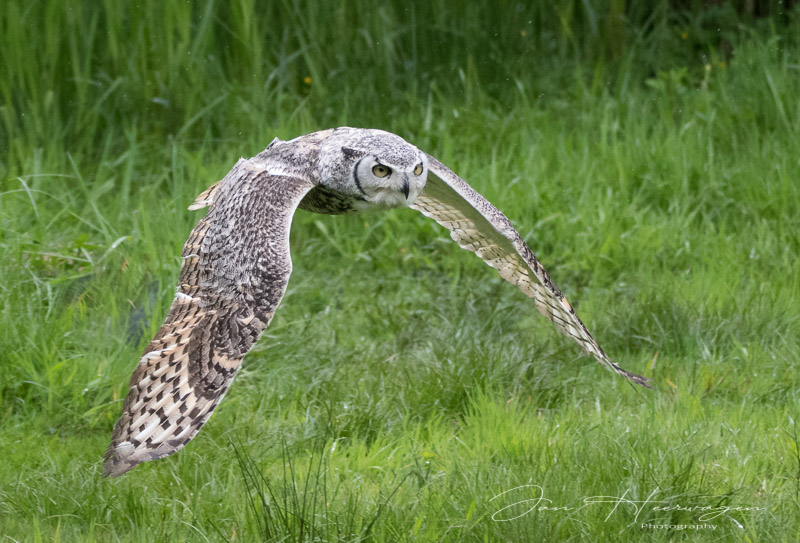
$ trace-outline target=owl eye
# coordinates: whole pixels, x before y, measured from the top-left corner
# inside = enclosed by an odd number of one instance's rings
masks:
[[[423,167],[422,163],[421,163],[417,165],[413,171],[414,174],[418,176],[422,173],[423,169]]]
[[[373,166],[372,171],[376,177],[383,178],[387,176],[391,173],[391,169],[386,166],[380,164],[376,164],[378,165]]]

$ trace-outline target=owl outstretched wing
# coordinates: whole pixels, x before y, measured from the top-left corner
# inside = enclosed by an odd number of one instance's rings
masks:
[[[132,375],[120,418],[116,423],[111,444],[105,455],[104,476],[119,476],[142,462],[157,459],[175,453],[186,445],[206,422],[225,394],[246,354],[269,323],[285,291],[292,267],[289,249],[289,235],[292,219],[298,204],[314,184],[293,176],[269,174],[260,163],[241,159],[224,179],[201,194],[189,209],[210,207],[209,211],[193,230],[182,251],[183,262],[176,296],[165,321],[145,351]]]
[[[452,171],[435,158],[429,155],[429,173],[427,182],[423,191],[411,207],[448,229],[452,238],[464,249],[472,251],[489,265],[497,270],[504,279],[517,286],[528,296],[533,298],[539,311],[556,325],[559,331],[575,340],[587,354],[591,355],[603,365],[637,384],[650,388],[649,379],[626,371],[608,357],[589,332],[574,310],[551,279],[546,271],[505,215],[492,205]]]

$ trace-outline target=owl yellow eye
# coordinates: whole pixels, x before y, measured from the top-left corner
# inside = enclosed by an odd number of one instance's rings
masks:
[[[423,167],[422,163],[421,163],[417,165],[413,171],[414,174],[418,176],[422,173],[423,169]]]
[[[385,177],[391,173],[391,169],[386,166],[380,164],[376,164],[378,165],[373,166],[372,171],[375,176],[381,178]]]

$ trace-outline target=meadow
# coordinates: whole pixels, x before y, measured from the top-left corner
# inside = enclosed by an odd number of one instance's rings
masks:
[[[126,9],[115,2],[4,2],[0,14],[0,540],[15,541],[795,541],[800,525],[800,27],[798,10],[754,21],[722,8],[678,14],[662,1],[652,13],[630,5],[623,27],[612,16],[619,2],[563,2],[560,9],[511,3],[460,9],[442,0],[422,5],[302,2],[161,3],[148,0]],[[473,255],[460,249],[439,226],[410,209],[350,217],[296,213],[291,240],[294,271],[280,308],[209,423],[183,451],[166,459],[143,464],[119,479],[102,478],[102,460],[133,368],[170,307],[179,271],[181,246],[203,212],[186,210],[196,195],[226,174],[240,156],[253,156],[271,142],[342,124],[392,130],[449,165],[511,219],[607,353],[625,369],[653,378],[653,390],[635,388],[588,359],[536,311],[532,302]]]

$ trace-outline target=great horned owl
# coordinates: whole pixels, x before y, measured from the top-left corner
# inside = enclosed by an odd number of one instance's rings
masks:
[[[408,206],[442,224],[461,247],[473,252],[534,300],[539,311],[603,365],[635,383],[647,387],[649,379],[627,372],[608,358],[507,218],[445,165],[393,134],[378,130],[342,127],[313,133],[285,142],[276,139],[263,151],[251,159],[240,159],[225,177],[201,194],[188,209],[210,208],[185,243],[179,285],[169,313],[132,374],[129,390],[105,457],[104,475],[117,477],[142,462],[161,458],[179,451],[198,433],[226,392],[245,356],[270,322],[286,288],[292,268],[289,246],[290,227],[296,208],[330,215]]]

